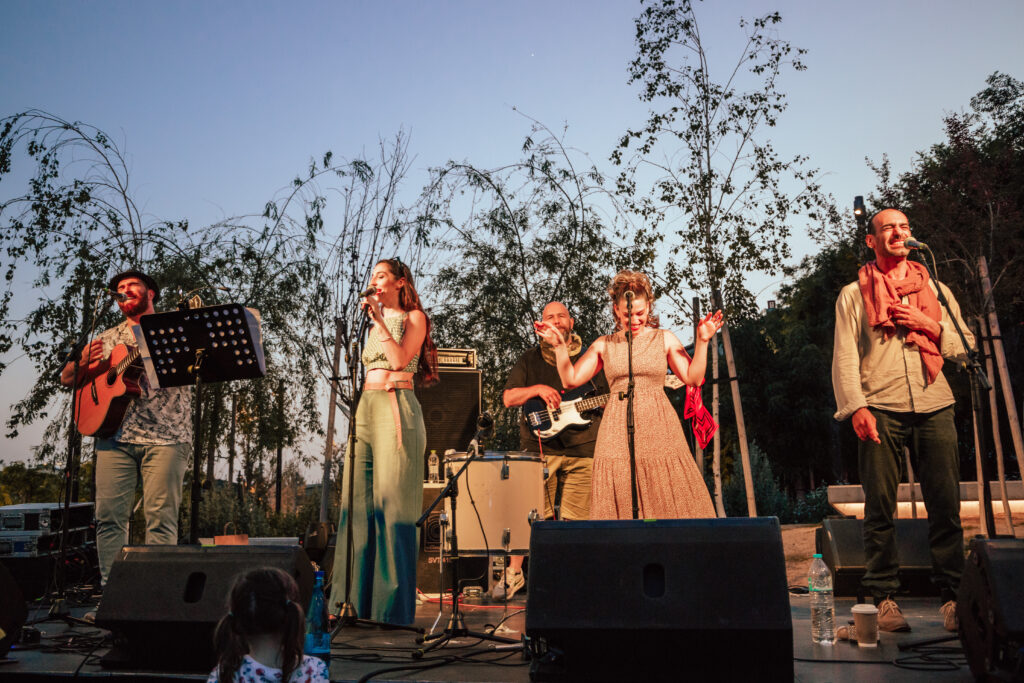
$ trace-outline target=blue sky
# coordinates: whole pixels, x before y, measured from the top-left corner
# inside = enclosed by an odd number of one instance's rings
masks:
[[[33,107],[94,125],[111,134],[129,159],[137,201],[154,219],[186,219],[200,227],[227,216],[256,212],[314,157],[329,149],[341,157],[356,157],[402,128],[411,134],[410,152],[415,156],[409,191],[416,192],[427,168],[455,158],[486,167],[514,161],[530,125],[512,106],[555,129],[568,124],[567,142],[588,153],[598,166],[610,170],[608,155],[624,129],[642,124],[646,109],[627,82],[627,64],[635,53],[633,19],[640,5],[620,0],[487,2],[466,0],[346,2],[194,2],[5,0],[0,8],[0,117]],[[698,4],[698,16],[714,69],[730,68],[743,40],[736,21],[778,9],[784,17],[778,35],[807,50],[805,72],[787,74],[780,87],[789,94],[789,108],[770,136],[781,155],[806,154],[825,173],[824,186],[845,206],[872,189],[875,179],[863,161],[888,153],[897,172],[909,168],[915,153],[942,139],[943,113],[962,110],[995,69],[1024,79],[1023,4],[1018,0],[950,1],[721,0]],[[0,420],[23,384],[17,366],[0,389]],[[802,227],[794,227],[794,251],[798,256],[818,249]],[[33,440],[28,436],[6,443],[0,458],[22,457]]]

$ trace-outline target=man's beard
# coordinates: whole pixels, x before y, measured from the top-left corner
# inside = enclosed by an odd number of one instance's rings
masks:
[[[120,308],[126,317],[138,316],[146,311],[148,307],[148,300],[144,297],[137,299],[131,299],[127,301],[119,303]]]

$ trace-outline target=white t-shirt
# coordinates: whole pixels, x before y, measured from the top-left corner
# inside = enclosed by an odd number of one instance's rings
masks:
[[[246,654],[239,669],[234,676],[233,683],[282,683],[282,670],[265,665]],[[320,659],[307,655],[303,655],[300,665],[290,676],[287,683],[330,683],[329,672],[326,664]],[[214,668],[209,677],[207,683],[218,683],[218,670]]]

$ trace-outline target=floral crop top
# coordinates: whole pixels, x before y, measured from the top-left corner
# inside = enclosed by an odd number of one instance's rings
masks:
[[[376,326],[374,326],[367,337],[367,341],[362,353],[362,361],[366,370],[378,368],[392,369],[384,351],[384,347]],[[408,313],[403,313],[399,315],[388,316],[384,318],[384,323],[394,339],[400,344],[404,336],[404,328]],[[401,372],[417,372],[419,355],[418,353],[412,357],[409,363]]]

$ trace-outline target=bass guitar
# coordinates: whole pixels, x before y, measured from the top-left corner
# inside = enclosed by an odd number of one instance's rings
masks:
[[[109,358],[93,368],[76,392],[76,428],[84,436],[107,437],[117,433],[131,400],[141,394],[139,379],[143,371],[142,363],[136,363],[140,355],[139,348],[121,344],[113,349]]]
[[[535,397],[526,401],[522,409],[528,427],[533,434],[543,440],[553,438],[569,427],[585,428],[591,421],[582,414],[605,405],[612,394],[588,396],[592,391],[590,385],[585,385],[563,393],[559,407],[551,410],[543,400]],[[665,386],[676,390],[685,384],[673,375],[666,375]]]

